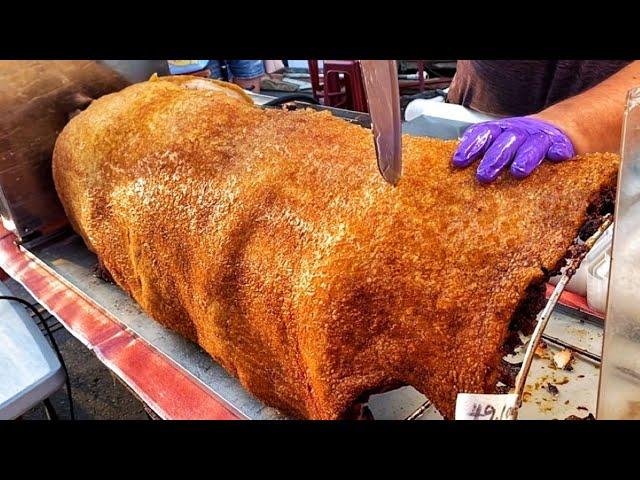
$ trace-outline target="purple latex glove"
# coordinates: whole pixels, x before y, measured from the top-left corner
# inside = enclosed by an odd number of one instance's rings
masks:
[[[483,156],[477,170],[477,177],[480,182],[488,183],[496,179],[501,171],[509,165],[512,175],[517,178],[526,178],[545,158],[557,162],[571,158],[575,155],[573,144],[565,134],[553,125],[538,119],[527,117],[515,117],[480,123],[473,125],[466,130],[456,151],[453,156],[453,166],[464,168]]]

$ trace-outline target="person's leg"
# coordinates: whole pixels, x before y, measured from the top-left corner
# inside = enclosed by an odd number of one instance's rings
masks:
[[[216,79],[218,80],[222,79],[222,74],[221,65],[219,60],[209,60],[207,67],[209,69],[210,73],[210,78]]]
[[[280,60],[264,60],[264,68],[267,74],[271,76],[273,74],[281,74],[285,68],[284,63]]]
[[[260,83],[265,73],[263,62],[262,60],[228,60],[227,63],[232,81],[242,87],[256,93],[260,93]]]
[[[191,75],[196,74],[202,71],[206,70],[208,60],[167,60],[169,68],[170,75],[180,75],[187,74]]]

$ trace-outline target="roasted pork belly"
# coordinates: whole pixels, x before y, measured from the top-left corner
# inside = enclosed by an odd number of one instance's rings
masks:
[[[407,136],[403,138],[404,175],[397,188],[385,183],[378,172],[371,131],[326,114],[305,110],[289,111],[257,108],[241,90],[229,84],[191,77],[156,78],[101,98],[69,122],[57,140],[53,162],[54,181],[70,222],[115,281],[155,320],[197,343],[259,399],[297,418],[344,419],[370,394],[408,384],[425,394],[445,417],[452,418],[457,392],[495,392],[506,341],[539,308],[543,282],[562,260],[586,221],[590,221],[615,182],[619,158],[610,154],[591,154],[558,164],[546,162],[526,180],[515,180],[507,173],[488,186],[477,182],[472,168],[459,170],[450,165],[457,142]]]

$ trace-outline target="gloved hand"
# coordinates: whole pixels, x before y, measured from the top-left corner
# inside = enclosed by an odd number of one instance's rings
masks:
[[[477,159],[483,157],[478,167],[476,176],[482,183],[489,183],[497,178],[501,170],[510,165],[511,174],[517,178],[526,178],[545,158],[557,162],[571,158],[575,155],[574,147],[570,139],[556,127],[544,121],[531,117],[515,117],[480,123],[469,127],[463,135],[461,142],[453,156],[453,165],[457,167],[467,167]]]

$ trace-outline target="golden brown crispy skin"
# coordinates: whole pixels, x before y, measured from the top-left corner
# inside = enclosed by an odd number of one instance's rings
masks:
[[[476,182],[473,169],[455,170],[449,164],[456,142],[404,136],[404,175],[398,187],[388,186],[378,174],[370,131],[325,114],[308,111],[287,112],[256,108],[236,89],[199,90],[190,76],[140,83],[99,100],[69,123],[57,141],[53,163],[56,185],[71,222],[116,280],[154,319],[198,343],[260,399],[297,417],[339,419],[362,394],[407,383],[427,395],[447,418],[452,416],[456,393],[494,391],[500,352],[510,319],[527,286],[538,281],[562,258],[585,219],[585,211],[602,187],[614,184],[618,161],[614,155],[594,154],[555,165],[546,162],[528,179],[519,182],[506,175],[487,187]]]

